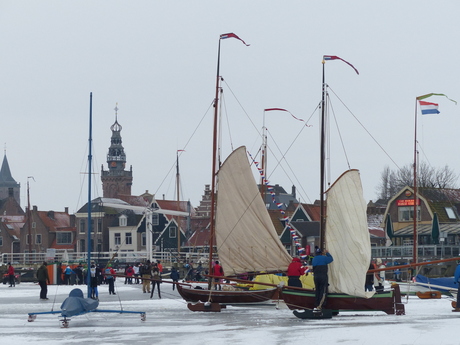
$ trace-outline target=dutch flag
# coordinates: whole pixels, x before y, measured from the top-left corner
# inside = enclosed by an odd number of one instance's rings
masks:
[[[433,114],[437,114],[441,113],[438,111],[438,104],[429,102],[423,101],[420,100],[419,102],[422,115]]]

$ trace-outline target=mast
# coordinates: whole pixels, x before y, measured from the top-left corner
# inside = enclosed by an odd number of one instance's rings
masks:
[[[179,165],[178,150],[176,153],[176,178],[177,198],[177,209],[179,212],[180,202],[180,191],[179,193],[180,183]],[[178,219],[177,225],[177,229],[176,233],[177,237],[177,247],[178,257],[180,257],[180,249],[181,245],[180,240],[180,232],[179,221]]]
[[[265,108],[263,115],[262,137],[263,141],[262,145],[261,160],[261,165],[262,171],[260,183],[261,187],[260,188],[261,195],[265,205],[266,202],[265,197],[265,179],[267,179],[266,168],[267,170],[267,130],[265,126],[265,112],[267,111]]]
[[[27,223],[28,225],[28,239],[29,239],[28,243],[29,257],[29,261],[30,261],[32,250],[32,246],[31,227],[31,216],[30,201],[29,184],[29,180],[27,180],[27,193],[28,211]]]
[[[92,91],[90,94],[89,123],[89,137],[88,144],[89,142],[88,165],[88,204],[87,202],[88,210],[88,215],[87,248],[87,297],[91,299],[91,237],[91,230],[92,232],[91,225],[92,227],[91,220],[91,186],[92,152]]]
[[[326,217],[324,196],[325,174],[325,149],[326,119],[325,121],[326,114],[325,110],[326,106],[326,95],[325,72],[325,61],[323,58],[322,65],[323,63],[322,72],[322,94],[321,109],[320,150],[320,241],[319,245],[320,249],[324,250],[325,246],[325,231]]]
[[[211,203],[210,222],[209,265],[209,273],[212,274],[213,246],[215,235],[215,209],[216,187],[217,156],[217,138],[218,116],[218,109],[220,77],[220,50],[221,40],[219,37],[217,66],[216,85],[214,104],[213,132],[213,144],[212,171],[211,194]],[[209,290],[211,287],[211,283],[212,279],[210,277],[208,284]]]
[[[414,194],[414,200],[413,223],[413,263],[417,263],[417,244],[418,240],[417,229],[417,203],[418,199],[417,192],[417,153],[418,155],[417,148],[417,99],[416,97],[415,106],[415,114],[414,119],[415,117],[414,132],[414,157],[413,172]]]

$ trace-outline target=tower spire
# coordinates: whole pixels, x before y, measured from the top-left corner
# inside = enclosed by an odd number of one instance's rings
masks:
[[[101,177],[103,185],[103,197],[112,198],[117,198],[119,194],[127,195],[131,195],[132,175],[132,169],[128,171],[125,171],[126,157],[122,143],[121,131],[122,127],[118,122],[118,103],[116,103],[115,112],[115,121],[110,128],[112,132],[111,141],[107,156],[108,171],[104,171],[102,166],[102,175]]]

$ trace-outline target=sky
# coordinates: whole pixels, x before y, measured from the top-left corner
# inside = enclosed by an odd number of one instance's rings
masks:
[[[419,299],[414,296],[404,300],[406,315],[387,315],[382,312],[341,312],[331,319],[310,320],[297,318],[282,303],[276,308],[272,306],[253,306],[239,307],[229,306],[220,313],[194,313],[188,310],[185,301],[172,292],[169,284],[161,284],[162,299],[158,299],[156,291],[153,300],[141,292],[141,285],[124,285],[121,280],[116,280],[116,295],[109,295],[106,285],[99,286],[99,309],[146,311],[146,321],[142,322],[138,314],[109,314],[95,313],[72,317],[68,328],[61,328],[60,315],[37,315],[35,322],[27,322],[28,313],[58,310],[61,304],[75,286],[48,286],[48,301],[39,301],[39,286],[32,283],[22,283],[13,288],[0,284],[0,330],[4,343],[25,344],[88,344],[97,339],[98,344],[151,344],[206,344],[295,344],[299,343],[330,344],[384,345],[388,344],[451,345],[458,344],[458,337],[452,327],[458,321],[459,313],[452,313],[451,298],[444,295],[441,299]]]
[[[386,165],[395,170],[414,161],[415,97],[429,93],[442,93],[460,102],[459,70],[456,61],[460,31],[458,19],[460,4],[456,1],[352,1],[245,1],[219,2],[204,0],[198,2],[182,1],[66,1],[0,0],[0,110],[3,127],[0,136],[14,179],[21,184],[21,206],[27,206],[27,181],[30,186],[30,202],[41,210],[76,211],[86,203],[89,123],[89,94],[93,94],[93,197],[102,196],[100,178],[101,164],[105,168],[116,104],[128,168],[133,167],[132,195],[140,195],[147,190],[158,198],[175,199],[175,164],[177,150],[184,150],[180,156],[181,198],[198,206],[206,184],[211,184],[212,126],[219,35],[232,31],[251,46],[233,39],[221,40],[220,74],[224,79],[222,86],[222,158],[243,144],[252,155],[257,153],[262,141],[260,135],[264,119],[268,132],[268,178],[271,184],[280,184],[289,192],[295,184],[298,198],[304,203],[319,199],[319,114],[317,107],[321,99],[322,55],[336,55],[351,63],[359,72],[359,76],[343,61],[327,61],[325,69],[334,116],[330,131],[330,182],[348,168],[360,169],[366,201],[376,200],[381,171]],[[440,115],[418,117],[419,158],[437,169],[446,165],[460,174],[460,162],[455,157],[455,141],[460,123],[460,107],[443,97],[433,97],[427,100],[439,103]],[[284,112],[263,112],[267,108],[285,108],[303,123]]]

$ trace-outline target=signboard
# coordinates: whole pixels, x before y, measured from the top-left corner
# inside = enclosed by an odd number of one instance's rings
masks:
[[[397,206],[414,206],[414,199],[400,199],[402,200],[397,200],[396,203]],[[417,199],[417,205],[420,205],[420,199]]]
[[[54,259],[56,255],[56,249],[52,248],[48,248],[46,251],[46,259],[47,261],[54,260]]]

